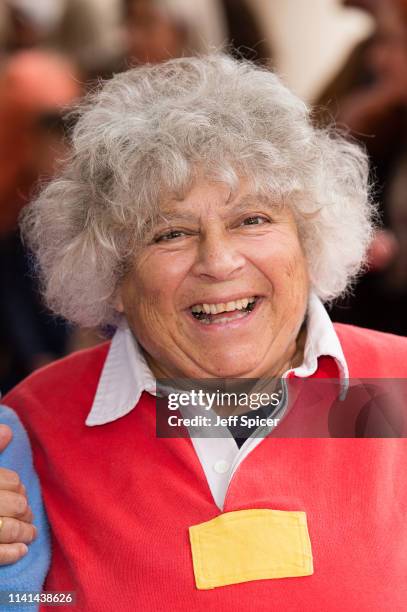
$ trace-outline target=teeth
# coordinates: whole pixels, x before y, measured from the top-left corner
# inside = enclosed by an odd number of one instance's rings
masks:
[[[231,312],[235,310],[241,310],[246,309],[249,304],[255,302],[256,297],[249,297],[225,303],[213,304],[206,304],[208,303],[194,305],[191,310],[194,313],[217,314],[224,312]]]

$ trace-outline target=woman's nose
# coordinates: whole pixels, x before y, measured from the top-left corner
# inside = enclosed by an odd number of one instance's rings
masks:
[[[241,271],[245,264],[245,258],[239,249],[236,239],[225,231],[223,232],[217,231],[206,235],[201,238],[198,245],[195,262],[193,266],[193,271],[196,275],[210,278],[214,280],[226,280],[233,277]]]

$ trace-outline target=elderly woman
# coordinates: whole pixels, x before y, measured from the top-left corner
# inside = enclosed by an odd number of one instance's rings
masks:
[[[356,146],[311,126],[307,109],[272,73],[219,55],[199,59],[180,59],[119,74],[83,105],[73,136],[73,155],[62,176],[48,185],[23,218],[23,232],[38,261],[46,300],[53,310],[79,325],[116,328],[112,341],[70,356],[36,373],[3,398],[28,428],[53,536],[53,559],[45,588],[56,591],[76,591],[78,610],[337,610],[399,610],[407,608],[406,572],[407,448],[404,440],[329,439],[328,426],[323,437],[298,439],[278,436],[288,422],[305,420],[310,413],[300,394],[294,407],[266,437],[261,428],[240,436],[198,437],[156,437],[156,379],[302,378],[405,377],[407,373],[407,340],[347,326],[333,326],[322,304],[343,293],[362,266],[371,235],[374,211],[368,199],[366,158]]]

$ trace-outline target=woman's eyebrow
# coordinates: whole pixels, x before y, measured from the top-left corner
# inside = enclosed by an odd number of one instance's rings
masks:
[[[255,206],[265,206],[268,208],[277,207],[278,205],[275,199],[269,196],[252,194],[244,196],[236,202],[227,201],[222,207],[224,210],[226,215],[233,214],[237,214],[245,211],[249,208]],[[157,224],[169,222],[170,223],[186,221],[188,222],[195,223],[199,221],[199,216],[190,208],[183,210],[181,206],[174,209],[166,209],[162,210],[160,215],[157,220]]]
[[[277,207],[278,205],[275,199],[269,196],[252,194],[248,194],[235,203],[231,203],[227,205],[228,212],[238,213],[246,210],[250,207],[266,206],[268,208]]]
[[[199,219],[197,215],[192,212],[180,210],[171,210],[173,211],[163,210],[157,220],[157,224],[169,222],[172,223],[179,221],[184,221],[195,222]]]

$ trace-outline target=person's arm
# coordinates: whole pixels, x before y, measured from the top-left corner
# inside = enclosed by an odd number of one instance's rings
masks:
[[[48,570],[50,559],[50,547],[48,525],[42,501],[39,482],[33,467],[31,451],[27,435],[15,412],[8,408],[0,405],[0,424],[10,426],[13,435],[12,439],[6,446],[3,439],[8,437],[7,428],[0,427],[3,443],[0,455],[0,517],[2,521],[0,533],[0,591],[41,591]],[[32,514],[35,529],[31,526]],[[27,552],[20,557],[26,546]],[[0,610],[4,609],[0,604]]]

